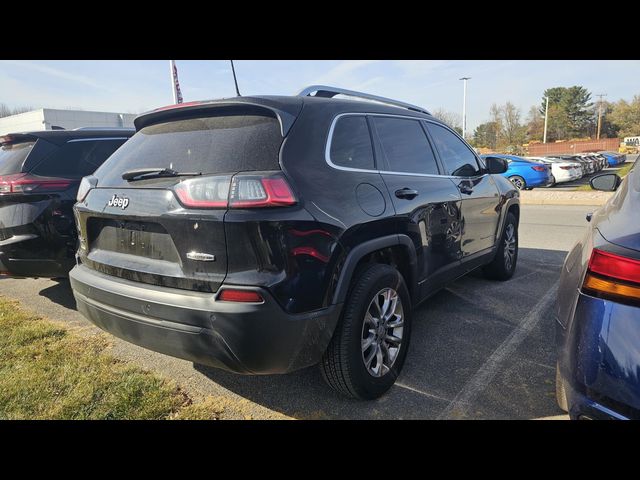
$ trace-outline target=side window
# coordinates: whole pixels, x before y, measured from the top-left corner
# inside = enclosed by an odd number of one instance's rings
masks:
[[[447,129],[439,125],[428,122],[425,122],[441,158],[452,176],[474,176],[480,174],[480,169],[478,163],[474,154],[457,136]]]
[[[369,130],[365,116],[346,116],[338,119],[335,125],[331,141],[330,152],[330,159],[333,164],[344,167],[372,170],[375,169],[373,151]]]
[[[390,171],[424,174],[439,174],[435,157],[423,128],[418,120],[389,117],[379,117],[373,116],[373,121],[379,139]]]
[[[69,142],[47,157],[34,168],[33,174],[41,176],[72,178],[79,178],[91,174],[118,148],[126,141],[124,140],[94,140],[90,141]]]
[[[100,166],[104,163],[106,159],[110,157],[126,140],[123,139],[119,140],[100,140],[93,142],[87,142],[89,143],[93,143],[93,149],[88,150],[80,165],[80,169],[83,173],[83,176],[90,175]]]

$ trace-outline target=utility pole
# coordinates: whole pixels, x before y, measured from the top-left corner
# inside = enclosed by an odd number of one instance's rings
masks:
[[[545,115],[544,124],[543,143],[546,143],[547,133],[548,112],[549,99],[547,95],[546,100]]]
[[[458,80],[462,80],[464,82],[463,93],[463,102],[462,125],[462,137],[465,138],[466,136],[466,107],[467,85],[467,81],[472,78],[470,77],[463,77]]]
[[[597,140],[601,139],[600,138],[601,127],[602,113],[602,97],[607,96],[607,94],[598,94],[595,96],[599,97],[598,108],[598,114],[597,135]]]

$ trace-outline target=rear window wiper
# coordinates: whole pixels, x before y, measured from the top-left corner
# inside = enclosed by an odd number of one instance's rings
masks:
[[[133,181],[146,179],[160,177],[198,176],[203,174],[201,172],[179,172],[170,168],[156,167],[149,167],[147,168],[134,169],[126,171],[122,174],[122,179],[130,182]]]

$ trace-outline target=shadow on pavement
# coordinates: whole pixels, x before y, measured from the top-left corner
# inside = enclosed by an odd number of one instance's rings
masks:
[[[548,417],[562,414],[555,402],[555,350],[554,341],[555,295],[546,295],[556,284],[566,252],[560,251],[520,248],[517,273],[509,282],[495,282],[486,280],[476,273],[463,277],[435,295],[414,310],[411,345],[402,374],[393,388],[379,400],[362,402],[341,397],[324,384],[317,366],[286,375],[242,376],[199,365],[193,367],[222,386],[256,403],[296,418],[400,419],[409,418],[435,419],[463,392],[469,400],[459,408],[449,409],[449,418],[502,419],[519,419]],[[522,342],[514,345],[510,355],[497,362],[486,362],[527,317],[531,330]]]
[[[55,284],[39,291],[39,295],[43,296],[56,303],[66,308],[76,310],[76,303],[70,286],[69,279],[53,279]]]

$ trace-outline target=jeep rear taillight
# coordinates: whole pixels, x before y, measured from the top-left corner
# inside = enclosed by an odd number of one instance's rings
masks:
[[[183,205],[188,208],[233,208],[237,209],[290,206],[298,203],[288,183],[282,174],[266,173],[268,174],[239,174],[232,176],[205,176],[182,181],[174,187],[174,191]]]
[[[174,190],[180,202],[187,208],[227,208],[229,188],[231,181],[231,176],[209,176],[205,177],[199,177],[183,181],[174,186]]]
[[[285,178],[281,176],[272,176],[268,177],[244,175],[236,175],[232,182],[229,203],[229,208],[247,208],[270,207],[288,206],[296,204],[296,200]]]

